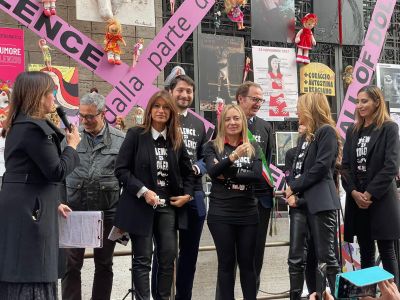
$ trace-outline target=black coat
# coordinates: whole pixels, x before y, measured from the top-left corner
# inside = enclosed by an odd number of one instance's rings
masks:
[[[5,151],[5,163],[6,171],[3,177],[3,184],[0,193],[0,281],[13,282],[53,282],[57,281],[58,255],[58,217],[57,208],[61,198],[61,191],[60,184],[79,162],[78,154],[73,148],[67,147],[61,152],[60,142],[65,136],[49,121],[34,119],[19,113],[6,138]]]
[[[295,179],[291,174],[288,184],[291,188],[293,192],[303,198],[310,213],[314,214],[322,211],[335,210],[340,208],[339,198],[333,177],[333,172],[338,152],[338,145],[335,131],[332,127],[325,125],[316,130],[314,137],[306,151],[303,163],[303,171],[300,177]],[[297,149],[296,158],[301,148],[305,137],[301,137]]]
[[[371,221],[371,236],[374,240],[387,239],[400,239],[400,204],[397,193],[395,181],[395,177],[398,173],[399,167],[399,150],[400,144],[397,124],[391,121],[386,123],[379,129],[372,130],[371,138],[368,144],[367,157],[367,172],[368,176],[366,189],[372,196],[373,203],[368,208]],[[353,125],[347,130],[342,163],[342,184],[347,193],[346,198],[346,203],[344,227],[344,237],[346,241],[353,242],[353,238],[355,234],[355,213],[359,209],[351,195],[352,190],[357,190],[356,185],[356,170],[357,166],[356,157],[356,149],[359,136],[358,132],[353,132]]]
[[[136,127],[128,130],[126,137],[120,149],[116,162],[116,168],[115,173],[122,186],[122,193],[118,205],[115,220],[115,225],[119,228],[130,233],[145,236],[149,235],[153,226],[154,210],[152,206],[146,203],[144,197],[137,198],[137,194],[144,185],[151,190],[156,191],[157,173],[154,141],[151,132],[144,133],[144,128]],[[171,196],[178,196],[186,194],[193,195],[193,185],[194,175],[191,163],[184,144],[177,152],[173,150],[171,142],[167,138],[167,148],[169,168],[169,179]],[[187,220],[186,205],[180,208],[176,208],[178,216],[178,227],[182,229],[187,229]]]

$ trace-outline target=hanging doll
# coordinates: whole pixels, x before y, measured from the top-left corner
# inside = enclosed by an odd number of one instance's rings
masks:
[[[219,97],[217,97],[216,102],[216,111],[218,122],[220,119],[220,117],[222,112],[224,108],[224,99],[223,99]]]
[[[56,15],[56,8],[55,4],[56,0],[41,0],[42,3],[44,8],[44,15],[48,17],[53,16],[51,15]]]
[[[296,45],[297,43],[298,51],[296,60],[298,63],[302,63],[306,64],[310,63],[309,55],[309,51],[312,47],[316,45],[316,41],[311,30],[311,29],[315,27],[318,21],[318,17],[314,14],[309,13],[305,15],[302,19],[303,28],[297,34],[295,40]]]
[[[47,70],[51,72],[52,70],[51,61],[51,57],[50,50],[54,50],[47,45],[47,43],[45,39],[40,39],[38,43],[43,55],[44,64],[47,68]]]
[[[343,77],[342,77],[345,87],[347,87],[352,83],[353,79],[353,66],[349,65],[347,66],[346,66],[344,70]]]
[[[248,74],[251,70],[252,72],[251,65],[251,59],[248,57],[246,57],[244,70],[243,79],[243,84],[247,79]]]
[[[126,44],[122,36],[122,29],[121,25],[118,20],[114,19],[110,19],[107,23],[106,29],[106,33],[104,42],[105,46],[104,50],[107,54],[109,64],[121,65],[121,61],[120,56],[122,52],[118,43],[118,42],[122,42],[126,47]]]
[[[132,67],[134,67],[138,61],[141,52],[140,52],[143,48],[144,39],[143,38],[139,38],[134,46],[133,51],[133,58]]]
[[[170,0],[170,7],[171,15],[173,15],[175,11],[175,0]]]
[[[246,28],[245,27],[243,23],[244,17],[244,15],[241,9],[241,7],[245,5],[247,2],[247,0],[224,0],[225,8],[225,12],[226,12],[229,19],[234,22],[237,23],[238,29],[238,30],[242,30]]]
[[[215,12],[214,15],[214,25],[216,29],[219,29],[221,24],[221,19],[220,21],[221,14],[221,10],[220,12],[219,10]]]

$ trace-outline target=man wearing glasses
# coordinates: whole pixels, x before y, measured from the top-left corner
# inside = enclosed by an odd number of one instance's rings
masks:
[[[261,86],[257,83],[246,81],[238,89],[236,93],[236,98],[237,102],[246,115],[248,122],[248,128],[260,146],[267,160],[267,164],[270,164],[271,160],[273,145],[272,127],[271,127],[270,123],[256,116],[262,105],[265,101],[263,98],[263,92]],[[268,185],[264,178],[260,178],[260,182],[255,184],[255,193],[258,200],[259,220],[256,245],[255,254],[255,263],[257,279],[257,291],[259,290],[260,282],[260,275],[263,263],[265,244],[271,210],[273,203],[273,188]]]
[[[80,159],[80,163],[66,179],[67,198],[65,203],[74,211],[104,211],[103,247],[94,249],[95,272],[91,299],[110,299],[113,279],[112,259],[115,246],[115,242],[108,240],[108,236],[112,226],[120,191],[119,183],[114,174],[114,167],[116,158],[124,138],[124,133],[108,125],[105,120],[105,98],[99,94],[94,92],[84,95],[80,101],[79,110],[81,141],[77,148]],[[82,300],[81,289],[81,270],[83,263],[85,249],[80,247],[75,249],[66,249],[67,257],[66,272],[62,280],[62,300]]]

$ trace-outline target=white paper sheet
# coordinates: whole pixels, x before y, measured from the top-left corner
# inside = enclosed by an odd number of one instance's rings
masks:
[[[59,215],[59,248],[101,248],[103,243],[103,211],[73,211],[69,213],[67,219]]]

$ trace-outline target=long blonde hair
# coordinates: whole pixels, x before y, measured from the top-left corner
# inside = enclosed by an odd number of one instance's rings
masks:
[[[232,0],[224,0],[225,13],[226,11],[227,15],[235,6],[239,5],[244,6],[242,5],[246,5],[247,1],[248,0],[240,0],[236,1]]]
[[[378,103],[377,109],[373,114],[373,123],[378,128],[382,127],[383,124],[391,119],[389,114],[387,111],[385,102],[383,94],[381,90],[377,86],[373,85],[368,85],[360,89],[357,94],[358,95],[364,91],[368,96],[370,98],[376,103]],[[354,131],[359,131],[363,126],[365,122],[364,118],[360,116],[358,109],[356,109],[355,114],[355,122]]]
[[[165,91],[166,90],[162,90],[155,93],[150,99],[147,105],[144,116],[144,120],[143,125],[140,125],[140,127],[145,128],[144,132],[151,132],[152,122],[151,111],[155,103],[159,99],[163,99],[166,103],[170,111],[170,115],[169,119],[166,124],[167,130],[167,136],[172,144],[175,151],[181,148],[183,144],[183,137],[180,129],[179,124],[178,112],[174,102],[169,92]]]
[[[222,154],[224,149],[226,131],[225,128],[225,119],[227,114],[229,110],[233,109],[237,111],[239,114],[242,121],[242,127],[241,138],[244,144],[249,142],[248,134],[247,133],[248,129],[247,124],[247,120],[245,114],[239,105],[233,104],[227,104],[229,105],[225,105],[223,110],[220,116],[220,120],[218,123],[218,130],[217,135],[213,142],[217,150],[220,154]],[[252,146],[249,154],[248,152],[248,157],[254,156],[255,151],[253,147]]]
[[[342,156],[342,142],[339,133],[336,128],[336,123],[332,117],[330,108],[329,103],[325,95],[321,93],[308,93],[300,96],[298,100],[298,108],[305,122],[304,127],[305,125],[305,131],[304,133],[308,141],[312,141],[314,139],[314,135],[317,129],[318,129],[324,125],[329,125],[334,129],[336,136],[338,144],[338,154],[336,162],[338,164],[340,164]]]

